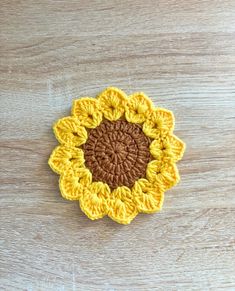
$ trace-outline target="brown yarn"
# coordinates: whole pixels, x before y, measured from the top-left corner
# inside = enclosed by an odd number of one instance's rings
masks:
[[[106,183],[113,189],[119,186],[125,186],[132,187],[135,181],[145,176],[147,164],[150,161],[151,157],[149,150],[150,141],[148,137],[145,136],[140,125],[127,122],[126,120],[120,120],[112,122],[105,120],[96,128],[90,130],[87,141],[84,146],[84,152],[86,165],[92,173],[93,181],[101,181]]]

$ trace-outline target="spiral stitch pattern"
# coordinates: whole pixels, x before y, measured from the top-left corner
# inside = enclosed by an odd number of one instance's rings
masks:
[[[129,123],[124,120],[119,120],[115,122],[104,121],[96,128],[91,130],[87,141],[84,146],[85,163],[92,173],[93,179],[95,181],[101,181],[108,184],[113,189],[120,186],[132,187],[136,180],[145,176],[146,169],[147,165],[151,158],[150,152],[149,151],[150,139],[144,135],[140,125]]]

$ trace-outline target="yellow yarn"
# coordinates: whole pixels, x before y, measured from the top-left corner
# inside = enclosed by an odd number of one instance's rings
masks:
[[[99,109],[99,104],[97,100],[92,98],[84,97],[84,98],[77,100],[75,100],[73,106],[72,110],[72,114],[77,117],[81,124],[82,125],[88,128],[94,128],[98,126],[101,123],[102,119],[102,114],[100,110]]]
[[[146,176],[149,181],[160,186],[165,190],[166,190],[174,186],[178,183],[180,179],[179,174],[177,168],[174,163],[168,162],[164,162],[156,160],[152,160],[154,161],[149,162],[146,172]]]
[[[59,174],[63,173],[66,169],[71,167],[73,168],[78,167],[84,165],[85,160],[84,159],[84,154],[82,149],[74,147],[69,147],[64,145],[60,145],[54,149],[49,160],[49,164],[52,169],[57,173]]]
[[[160,137],[152,141],[150,145],[150,152],[152,155],[154,159],[161,160],[177,162],[178,161],[182,158],[184,150],[185,150],[185,145],[180,139],[173,135],[169,135],[164,137]]]
[[[108,88],[104,91],[98,96],[98,100],[100,105],[100,108],[103,113],[105,118],[111,121],[113,121],[117,120],[124,114],[125,110],[125,106],[127,101],[127,97],[124,92],[116,88],[111,87],[109,88]]]
[[[92,180],[92,176],[89,170],[85,168],[79,168],[73,167],[75,168],[69,168],[61,175],[59,183],[61,193],[63,197],[69,200],[79,200],[83,194],[84,191],[86,187],[90,185]]]
[[[70,146],[79,146],[87,141],[87,134],[86,129],[82,126],[81,126],[79,121],[77,118],[71,117],[64,117],[56,122],[53,127],[54,133],[56,137],[61,144],[64,144]]]
[[[56,122],[53,128],[56,137],[61,144],[53,150],[48,162],[53,171],[61,175],[59,183],[62,196],[66,199],[71,200],[79,200],[81,209],[89,218],[93,220],[101,218],[106,215],[117,222],[123,224],[129,224],[139,212],[150,213],[158,211],[162,208],[165,191],[178,183],[180,179],[178,171],[175,163],[181,159],[185,150],[185,144],[173,134],[174,124],[174,117],[172,112],[162,108],[154,108],[150,99],[143,93],[135,93],[128,97],[124,92],[117,88],[109,87],[96,97],[97,99],[85,97],[74,101],[72,112],[72,116],[62,118]],[[98,126],[104,118],[112,122],[124,117],[128,122],[140,124],[145,135],[151,139],[151,143],[149,149],[152,159],[147,166],[145,178],[141,178],[137,180],[132,188],[122,186],[112,189],[106,184],[101,181],[92,181],[92,172],[87,168],[82,145],[85,144],[89,135],[89,130]]]
[[[138,179],[140,180],[136,181],[134,187],[133,185],[132,193],[139,211],[146,213],[152,213],[160,210],[162,206],[164,198],[164,194],[163,190],[159,185],[150,183],[147,179]]]
[[[125,116],[127,121],[134,123],[141,123],[145,121],[153,110],[152,102],[144,93],[140,92],[141,93],[136,93],[130,96],[126,105],[126,109]]]
[[[129,224],[138,213],[138,210],[136,205],[133,199],[131,190],[127,187],[123,186],[117,188],[113,191],[111,196],[109,200],[108,201],[108,216],[115,221],[122,224]]]
[[[160,108],[156,108],[148,117],[144,123],[143,126],[143,131],[145,134],[151,138],[155,139],[161,137],[161,136],[165,136],[172,133],[174,128],[174,117],[172,112],[168,110]]]
[[[106,202],[109,197],[111,192],[109,187],[107,184],[100,182],[93,182],[90,186],[86,187],[86,188],[83,195],[80,199],[80,207],[83,212],[92,220],[96,219],[101,218],[107,214],[107,204]]]

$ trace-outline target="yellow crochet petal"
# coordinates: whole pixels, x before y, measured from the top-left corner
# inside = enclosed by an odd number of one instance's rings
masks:
[[[138,206],[139,211],[146,213],[152,213],[161,210],[163,203],[164,198],[164,194],[162,190],[156,185],[154,185],[147,180],[145,179],[138,179],[140,180],[136,181],[132,189],[133,196],[136,202],[137,208]]]
[[[147,167],[146,174],[147,179],[152,183],[156,183],[163,191],[168,189],[172,187],[178,183],[180,179],[178,171],[176,165],[172,163],[163,163],[162,161],[154,160],[150,162],[149,162]]]
[[[74,101],[72,110],[72,114],[76,116],[79,120],[81,124],[82,125],[88,128],[94,128],[98,126],[101,123],[102,119],[102,112],[100,111],[98,102],[96,99],[92,98],[85,97]]]
[[[79,167],[83,165],[84,163],[84,157],[83,150],[79,148],[65,146],[61,145],[62,146],[57,146],[53,151],[50,157],[48,162],[50,166],[55,172],[59,174],[65,171],[67,168],[72,167]]]
[[[62,195],[65,199],[72,200],[79,200],[83,194],[85,188],[83,187],[90,185],[92,180],[92,178],[91,174],[89,170],[85,168],[70,168],[62,174],[59,181],[60,189]]]
[[[155,139],[150,145],[150,151],[152,155],[155,159],[160,160],[167,162],[176,162],[181,159],[185,150],[185,145],[180,139],[173,135],[168,135],[166,136],[160,137]]]
[[[114,121],[119,119],[124,113],[125,109],[125,105],[127,101],[127,97],[125,93],[120,90],[120,89],[112,87],[109,87],[98,96],[98,100],[100,105],[100,108],[103,113],[105,118],[111,121]]]
[[[150,152],[155,159],[160,160],[164,160],[162,159],[167,158],[170,160],[172,159],[173,155],[171,150],[171,146],[169,142],[169,141],[164,138],[156,138],[150,145]]]
[[[125,116],[127,120],[128,121],[134,123],[140,123],[144,122],[152,111],[153,109],[152,102],[144,93],[140,92],[139,93],[135,93],[129,97],[128,101],[126,105],[126,111]]]
[[[86,130],[83,126],[82,127],[77,119],[78,118],[70,117],[65,117],[61,119],[60,119],[54,124],[53,129],[56,137],[61,144],[64,144],[70,146],[79,146],[87,141],[87,134]]]
[[[175,163],[176,162],[182,159],[183,155],[185,151],[185,147],[186,147],[184,142],[174,135],[170,135],[169,137],[168,135],[168,142],[169,142],[172,154],[172,159]]]
[[[143,127],[143,132],[148,136],[154,139],[162,136],[166,136],[167,134],[172,132],[174,128],[174,116],[172,112],[168,110],[160,108],[156,108],[151,114],[148,119],[144,122]]]
[[[80,207],[83,212],[92,220],[101,218],[107,214],[107,210],[106,201],[110,194],[110,189],[108,185],[104,183],[100,182],[93,182],[91,185],[86,188],[83,195],[80,199]]]
[[[108,216],[115,221],[122,224],[129,224],[134,218],[138,213],[138,211],[134,201],[133,200],[131,191],[128,187],[124,186],[121,186],[112,191],[111,198],[108,202],[108,206],[109,208],[108,212]]]

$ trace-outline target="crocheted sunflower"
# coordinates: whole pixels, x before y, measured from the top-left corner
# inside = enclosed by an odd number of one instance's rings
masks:
[[[173,134],[174,118],[172,112],[161,108],[154,108],[150,99],[143,93],[135,93],[129,97],[122,91],[117,88],[109,87],[95,99],[86,97],[73,101],[72,116],[62,118],[55,123],[53,129],[56,137],[61,144],[54,149],[49,159],[49,165],[56,173],[60,174],[59,184],[61,193],[64,198],[70,200],[79,200],[82,211],[92,220],[101,218],[106,215],[117,222],[123,224],[129,224],[139,212],[152,213],[160,210],[163,204],[164,192],[179,182],[179,175],[175,163],[182,158],[185,147],[184,143]]]

